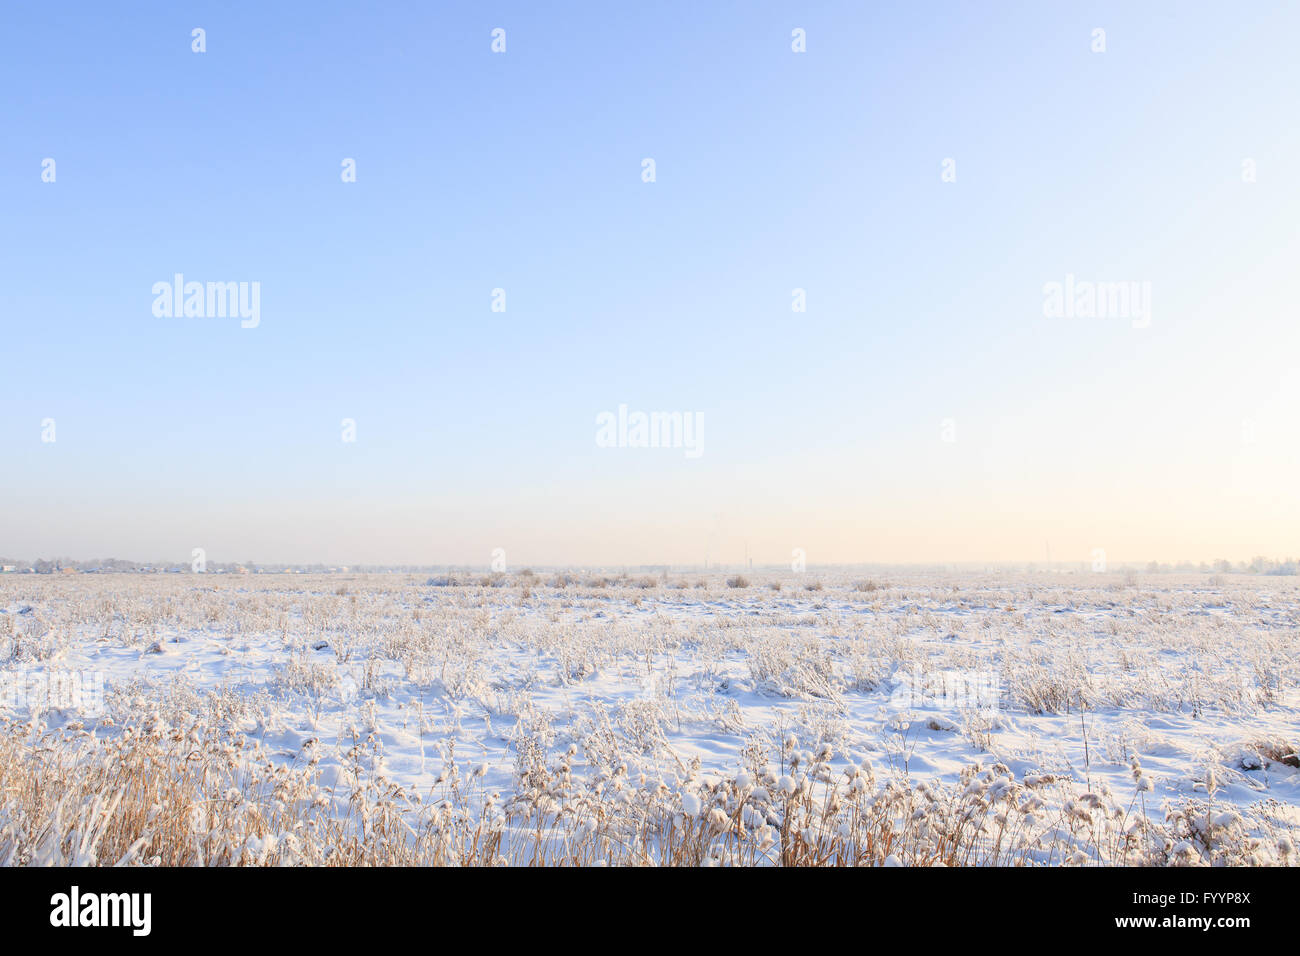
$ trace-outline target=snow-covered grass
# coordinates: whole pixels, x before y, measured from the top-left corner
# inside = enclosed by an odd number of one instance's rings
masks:
[[[1300,588],[1294,578],[899,572],[867,579],[851,573],[637,576],[543,573],[480,575],[0,576],[0,863],[613,864],[714,865],[1296,864],[1300,832]],[[40,695],[43,683],[103,674],[104,705]]]

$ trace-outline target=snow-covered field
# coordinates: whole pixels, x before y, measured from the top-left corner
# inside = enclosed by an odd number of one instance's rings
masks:
[[[0,799],[0,863],[40,859],[108,862],[913,863],[1300,863],[1300,585],[1294,577],[890,572],[873,580],[848,572],[693,574],[652,577],[528,572],[504,575],[11,575],[0,577],[0,716],[7,717],[0,781],[51,774],[61,788],[110,789],[128,758],[173,776],[222,755],[219,775],[180,778],[246,813],[185,808],[182,827],[158,825],[186,795],[150,793],[139,815],[87,852],[87,830],[107,831],[106,806],[62,807],[42,793]],[[347,857],[328,846],[351,826],[371,848]],[[194,833],[197,850],[163,846]],[[125,755],[147,740],[159,753]],[[91,766],[96,784],[74,783]]]

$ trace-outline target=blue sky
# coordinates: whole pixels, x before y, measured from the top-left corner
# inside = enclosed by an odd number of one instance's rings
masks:
[[[120,10],[87,3],[6,10],[0,53],[7,103],[0,156],[4,334],[0,554],[182,558],[201,545],[212,560],[481,563],[499,546],[518,564],[734,561],[783,562],[800,546],[811,562],[1035,559],[1086,560],[1095,547],[1120,560],[1300,553],[1300,515],[1285,503],[1297,480],[1296,267],[1300,159],[1294,5],[1106,4],[556,4],[361,5],[133,4]],[[1043,284],[1065,278],[1151,283],[1152,323],[1043,317]],[[705,453],[596,446],[595,416],[620,405],[701,415]],[[151,286],[180,272],[190,280],[260,282],[261,319],[155,317]],[[791,289],[807,289],[807,313],[791,312]],[[340,441],[341,419],[356,419],[357,442]],[[791,52],[793,28],[807,30],[807,53]],[[340,181],[342,159],[356,159],[357,182]],[[506,289],[507,312],[490,311],[492,289]],[[493,28],[506,29],[506,53],[490,51]],[[206,30],[206,53],[191,52],[192,28]],[[1095,27],[1106,29],[1106,52],[1089,50]],[[656,182],[641,181],[642,158],[656,160]],[[957,182],[939,179],[946,157],[956,159]],[[57,161],[55,183],[40,180],[45,157]],[[57,441],[41,442],[44,419],[56,420]]]

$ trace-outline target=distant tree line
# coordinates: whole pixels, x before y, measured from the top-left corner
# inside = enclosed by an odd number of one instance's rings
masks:
[[[155,572],[190,573],[193,569],[189,562],[162,561],[144,562],[111,558],[92,560],[65,558],[40,559],[32,561],[0,557],[0,566],[22,571],[30,569],[42,574],[57,573],[67,568],[80,572],[146,573]],[[320,563],[306,564],[260,564],[250,561],[238,563],[208,561],[205,566],[208,573],[275,572],[289,570],[301,573],[328,573],[343,570],[359,573],[422,573],[438,571],[470,570],[468,566],[462,568],[446,565],[356,565],[345,568]],[[1145,567],[1146,573],[1196,573],[1284,575],[1300,575],[1300,560],[1289,557],[1280,560],[1257,556],[1247,561],[1180,562],[1166,563],[1151,561]],[[1116,570],[1137,570],[1132,566],[1126,565]]]

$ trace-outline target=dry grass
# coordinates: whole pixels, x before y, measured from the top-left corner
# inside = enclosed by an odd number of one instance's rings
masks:
[[[128,727],[105,739],[78,728],[51,733],[32,723],[5,722],[0,732],[0,863],[11,865],[368,865],[937,866],[1055,864],[1205,865],[1297,863],[1293,834],[1249,837],[1238,813],[1216,811],[1211,800],[1171,808],[1162,827],[1133,809],[1142,791],[1141,770],[1128,805],[1094,793],[1074,793],[1069,782],[1046,774],[1016,780],[1004,765],[970,766],[953,787],[878,780],[869,762],[835,773],[830,746],[803,753],[790,737],[781,748],[779,766],[754,777],[748,770],[723,779],[706,779],[694,765],[674,782],[629,777],[625,766],[590,779],[575,778],[576,745],[554,763],[521,761],[515,794],[507,800],[476,791],[478,772],[452,756],[434,788],[424,794],[394,786],[377,767],[374,741],[357,740],[350,753],[346,789],[323,787],[309,743],[291,765],[275,765],[255,742],[210,730],[198,719],[191,727]]]
[[[1260,756],[1269,761],[1300,769],[1300,745],[1277,739],[1271,739],[1260,742],[1257,746]]]
[[[1108,581],[972,580],[959,589],[944,579],[895,577],[872,592],[845,575],[771,577],[764,571],[737,592],[723,573],[693,579],[524,573],[504,575],[209,578],[146,576],[0,579],[0,674],[53,673],[102,659],[113,667],[102,721],[68,710],[0,722],[0,862],[202,865],[790,865],[1245,864],[1294,862],[1295,808],[1215,800],[1208,770],[1234,782],[1292,781],[1298,749],[1288,724],[1300,671],[1289,628],[1296,598],[1241,583],[1208,595],[1202,579],[1115,597]],[[899,695],[938,687],[946,673],[997,676],[999,718],[949,708],[952,719],[910,718]],[[1145,714],[1214,715],[1231,733],[1181,764],[1167,756],[1170,742],[1135,728]],[[915,755],[956,755],[937,784],[908,773]],[[683,754],[700,736],[717,738],[727,754],[702,769]],[[1131,755],[1154,753],[1166,749],[1150,782],[1124,773]],[[199,682],[178,673],[185,659],[216,661]],[[1034,741],[1035,728],[1063,729],[1050,753]],[[1231,602],[1232,617],[1203,612]]]

